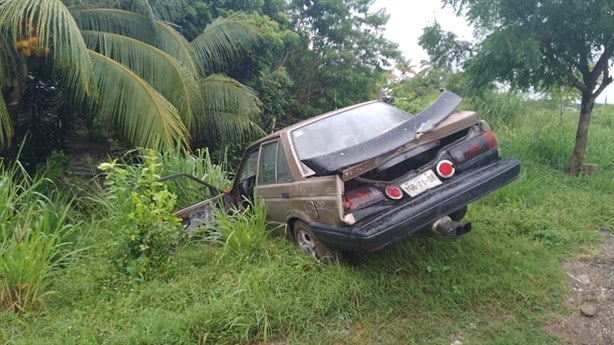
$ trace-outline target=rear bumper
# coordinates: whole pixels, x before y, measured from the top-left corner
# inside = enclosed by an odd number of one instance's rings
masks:
[[[342,250],[361,251],[375,251],[397,242],[415,232],[425,228],[441,217],[446,216],[493,191],[513,181],[518,175],[520,171],[520,162],[515,159],[501,159],[493,163],[451,179],[444,184],[421,194],[407,202],[385,211],[365,221],[360,222],[350,227],[332,226],[313,222],[309,224],[317,238],[328,246]]]

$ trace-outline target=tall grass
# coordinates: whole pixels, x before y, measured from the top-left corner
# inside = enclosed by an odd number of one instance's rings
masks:
[[[198,178],[222,190],[231,187],[231,181],[227,173],[228,166],[225,164],[214,164],[208,149],[199,149],[193,154],[186,152],[168,152],[161,154],[160,158],[162,163],[160,174],[164,176],[179,173],[186,173]],[[198,183],[182,177],[164,182],[166,183],[170,191],[177,196],[177,207],[182,208],[188,206],[208,198],[212,196],[206,187]]]
[[[55,193],[47,197],[36,190],[46,182],[41,178],[31,178],[17,162],[12,168],[0,170],[0,204],[4,206],[0,210],[0,310],[20,312],[35,310],[43,306],[46,298],[51,292],[49,288],[53,278],[59,270],[75,252],[70,243],[76,229],[69,216],[70,203]]]
[[[512,122],[518,116],[523,114],[526,110],[525,106],[526,102],[520,95],[509,92],[485,91],[466,99],[466,108],[476,111],[479,117],[486,120],[492,125],[497,127]]]
[[[224,247],[225,251],[229,253],[241,255],[247,257],[257,255],[268,235],[266,216],[266,207],[263,201],[258,201],[254,203],[250,203],[249,207],[242,210],[235,210],[229,213],[225,210],[219,210],[215,213],[213,230],[220,234]]]

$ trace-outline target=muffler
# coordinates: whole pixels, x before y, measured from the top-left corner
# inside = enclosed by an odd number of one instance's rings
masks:
[[[462,224],[453,220],[450,217],[446,216],[439,219],[432,224],[431,228],[434,232],[450,237],[457,237],[467,233],[471,230],[471,223]]]

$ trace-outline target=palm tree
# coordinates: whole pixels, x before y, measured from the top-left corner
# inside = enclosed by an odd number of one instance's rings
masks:
[[[8,146],[12,133],[11,119],[6,102],[18,102],[21,90],[28,74],[28,67],[33,59],[49,59],[58,76],[62,79],[76,105],[89,104],[104,121],[114,127],[120,136],[135,145],[164,149],[173,149],[180,145],[188,147],[192,138],[208,143],[223,138],[239,138],[245,134],[258,129],[251,117],[259,112],[259,102],[254,92],[231,78],[214,73],[216,68],[230,61],[258,41],[258,32],[244,16],[236,15],[226,18],[220,18],[209,25],[199,37],[189,42],[168,24],[155,20],[154,16],[113,9],[69,9],[62,0],[0,0],[0,89],[12,93],[0,98],[0,146]]]
[[[416,70],[416,66],[412,63],[411,59],[406,59],[408,60],[401,60],[397,61],[395,68],[401,72],[400,80],[401,79],[402,81],[408,79],[409,77],[417,74]]]

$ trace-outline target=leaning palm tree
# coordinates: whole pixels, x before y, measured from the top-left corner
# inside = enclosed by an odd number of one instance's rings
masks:
[[[251,116],[259,112],[259,102],[253,91],[228,77],[214,73],[217,67],[228,62],[258,40],[257,30],[241,15],[217,19],[194,41],[188,42],[168,24],[155,20],[153,16],[114,9],[69,9],[61,0],[0,0],[0,71],[0,89],[12,92],[10,102],[19,102],[19,93],[28,73],[29,62],[33,59],[51,59],[51,64],[68,89],[75,104],[88,104],[105,123],[112,124],[120,136],[135,145],[164,149],[173,149],[179,144],[187,148],[193,136],[203,142],[211,142],[221,138],[235,138],[258,129]],[[12,133],[11,121],[6,105],[8,97],[0,99],[0,145],[7,145]]]

